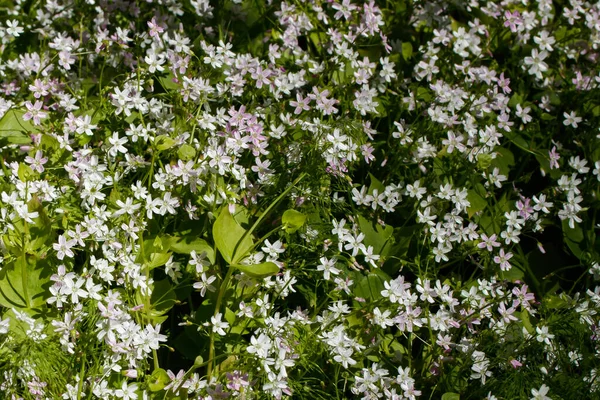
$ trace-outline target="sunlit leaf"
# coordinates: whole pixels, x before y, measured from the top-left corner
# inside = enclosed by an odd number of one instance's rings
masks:
[[[271,262],[267,262],[263,263],[250,265],[231,265],[230,267],[234,268],[254,278],[260,279],[277,274],[279,271],[279,267],[275,264]]]
[[[250,235],[246,235],[246,230],[239,225],[232,216],[229,211],[229,207],[225,206],[221,211],[213,226],[212,232],[215,243],[224,260],[229,264],[231,264],[240,258],[253,248],[253,242]]]

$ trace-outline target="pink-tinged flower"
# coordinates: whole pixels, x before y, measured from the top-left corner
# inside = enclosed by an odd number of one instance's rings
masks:
[[[559,153],[556,152],[556,146],[553,146],[553,147],[550,152],[549,150],[550,165],[550,169],[554,169],[554,168],[558,169],[559,167],[558,161],[560,160],[560,156]]]
[[[508,260],[510,260],[513,256],[513,254],[509,252],[510,253],[506,253],[505,254],[504,249],[500,249],[499,253],[500,254],[494,257],[494,262],[500,265],[500,269],[503,271],[507,271],[511,269],[511,265]]]
[[[40,173],[41,173],[45,170],[44,169],[43,165],[49,160],[45,157],[43,157],[43,154],[41,150],[37,150],[34,158],[29,156],[25,157],[25,162],[31,165],[32,169]]]
[[[29,101],[26,102],[25,105],[28,111],[22,117],[24,121],[33,120],[33,125],[40,125],[41,119],[45,119],[47,117],[47,113],[41,111],[43,105],[42,101],[37,100],[34,105]]]
[[[497,235],[493,233],[489,238],[486,234],[482,234],[481,237],[482,242],[480,242],[477,246],[482,249],[486,247],[488,251],[492,251],[494,246],[495,247],[499,247],[500,243],[496,241]]]
[[[149,29],[150,27],[149,35],[152,37],[156,37],[160,33],[164,32],[164,29],[156,23],[156,19],[154,16],[151,21],[147,22]]]
[[[514,359],[510,361],[511,366],[515,369],[519,368],[520,367],[523,365],[522,363],[515,359]]]
[[[307,111],[311,109],[309,105],[310,101],[311,101],[310,97],[307,97],[303,98],[303,96],[299,93],[296,94],[296,100],[298,101],[290,100],[290,106],[295,107],[294,114],[299,115],[303,110]]]
[[[531,200],[530,198],[522,197],[522,200],[520,200],[516,202],[516,206],[519,211],[519,215],[525,219],[526,220],[529,218],[534,211],[532,206],[530,204]]]
[[[518,28],[523,22],[523,21],[519,12],[519,11],[516,10],[512,12],[506,10],[504,15],[506,19],[504,23],[504,26],[510,28],[511,32],[517,32]]]

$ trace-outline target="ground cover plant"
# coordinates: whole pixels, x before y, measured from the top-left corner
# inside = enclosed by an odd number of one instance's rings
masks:
[[[592,399],[600,392],[600,241],[597,237],[600,187],[600,3],[576,0],[435,1],[233,0],[0,0],[0,391],[5,399],[345,399]]]

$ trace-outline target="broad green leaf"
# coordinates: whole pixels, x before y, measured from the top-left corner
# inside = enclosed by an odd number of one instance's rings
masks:
[[[18,169],[18,175],[19,179],[23,182],[25,182],[29,180],[34,177],[34,173],[31,167],[24,163],[20,163]]]
[[[341,85],[349,82],[353,79],[354,71],[355,71],[350,62],[347,62],[343,69],[335,69],[331,76],[332,80],[337,84]]]
[[[512,108],[516,107],[516,105],[522,105],[523,101],[523,97],[519,94],[515,92],[509,101],[508,106]]]
[[[225,311],[225,315],[224,316],[226,321],[232,326],[233,326],[236,318],[236,315],[228,306]]]
[[[570,306],[568,302],[563,298],[558,295],[554,294],[550,294],[543,297],[542,301],[545,306],[550,309],[562,309],[566,308]]]
[[[50,285],[50,277],[52,273],[52,269],[48,264],[46,260],[38,260],[34,255],[21,255],[14,261],[3,266],[0,272],[0,305],[9,308],[13,307],[21,309],[26,308],[34,309],[44,305],[47,292]],[[23,284],[24,280],[27,293],[27,299]]]
[[[386,280],[383,272],[377,270],[377,273],[371,273],[366,276],[362,276],[359,280],[354,290],[354,295],[361,298],[374,301],[382,298],[381,291],[385,289],[384,283]]]
[[[393,241],[395,241],[388,252],[386,248],[387,255],[393,255],[399,257],[401,257],[405,255],[409,249],[411,241],[415,236],[414,235],[415,231],[421,230],[421,225],[412,225],[399,228],[394,228],[393,233]]]
[[[181,86],[173,80],[175,76],[171,73],[170,73],[163,77],[159,77],[158,80],[161,85],[165,90],[165,91],[174,90],[178,90]]]
[[[524,278],[524,272],[520,266],[515,263],[513,263],[511,267],[508,271],[500,271],[500,277],[508,281],[514,282],[520,280],[521,282]]]
[[[391,248],[392,240],[391,240],[394,230],[394,228],[388,225],[384,227],[378,224],[373,223],[359,215],[358,219],[360,230],[365,236],[363,242],[367,247],[372,245],[374,254],[384,255],[385,257]]]
[[[504,136],[506,137],[513,143],[518,147],[526,151],[531,153],[530,145],[529,144],[527,140],[524,139],[522,135],[516,132],[503,132]]]
[[[557,118],[551,114],[547,113],[542,113],[541,118],[542,120],[547,121],[553,120]]]
[[[496,154],[496,158],[492,161],[491,165],[498,168],[503,176],[508,176],[510,172],[510,167],[515,164],[514,156],[511,151],[505,148],[501,147],[497,147],[495,150]]]
[[[327,42],[327,34],[324,32],[312,32],[309,34],[309,38],[315,47],[315,48],[319,49],[323,48],[323,43]]]
[[[192,160],[196,155],[196,152],[195,148],[187,144],[183,144],[178,150],[178,157],[184,161]]]
[[[491,165],[493,160],[491,155],[486,153],[479,153],[477,157],[477,165],[478,169],[482,170],[482,171],[487,169]]]
[[[419,86],[417,89],[416,97],[421,100],[428,103],[432,100],[432,95],[430,90],[423,86]]]
[[[159,151],[162,151],[167,150],[174,146],[176,144],[175,140],[170,137],[167,135],[160,135],[155,139],[154,143]]]
[[[569,226],[568,220],[562,220],[562,225],[564,237],[564,241],[567,245],[571,251],[577,258],[581,258],[583,251],[584,251],[582,247],[584,244],[584,233],[582,229],[579,225],[575,225],[574,229]]]
[[[218,249],[225,261],[229,264],[236,263],[252,249],[254,245],[251,236],[246,234],[246,230],[241,227],[230,214],[228,206],[224,206],[214,224],[212,230],[213,238]]]
[[[286,232],[289,233],[294,233],[305,224],[307,217],[306,215],[293,209],[289,209],[284,212],[282,218],[282,223]]]
[[[175,293],[173,289],[173,285],[169,279],[164,279],[159,281],[154,282],[152,293],[150,300],[153,309],[163,313],[171,309],[175,303],[176,299]]]
[[[522,311],[517,313],[521,322],[523,326],[529,333],[533,333],[534,329],[532,324],[531,323],[529,315],[529,312],[525,310]]]
[[[23,119],[24,111],[12,109],[6,112],[0,120],[0,139],[4,138],[11,144],[23,144],[32,143],[28,133],[34,133],[39,131],[39,128],[35,126],[29,121],[24,121]]]
[[[34,223],[28,225],[30,237],[26,247],[27,251],[32,253],[42,249],[45,244],[49,244],[54,242],[54,237],[55,235],[53,231],[51,222],[46,213],[44,208],[39,199],[34,197],[28,204],[30,211],[38,212],[38,217],[34,219]]]
[[[166,371],[162,368],[158,368],[153,371],[148,380],[148,388],[153,392],[157,392],[162,390],[170,383],[170,379]]]
[[[467,199],[471,205],[467,208],[468,216],[471,217],[476,213],[484,209],[487,205],[487,201],[482,197],[474,190],[468,190]]]
[[[260,279],[277,274],[279,271],[279,267],[275,264],[271,262],[267,262],[258,264],[250,265],[237,265],[239,264],[230,265],[231,268],[235,268],[248,275],[255,278]]]
[[[205,253],[209,261],[213,264],[215,263],[215,254],[214,250],[205,240],[200,238],[196,236],[188,235],[183,236],[171,236],[169,242],[169,249],[174,252],[180,254],[189,254],[193,251],[196,251],[197,254]]]
[[[379,192],[377,193],[383,193],[385,189],[385,187],[375,176],[370,173],[369,174],[370,182],[371,182],[367,192],[371,195],[375,189]]]
[[[171,252],[164,252],[160,253],[151,253],[150,256],[149,260],[146,264],[147,267],[151,270],[158,267],[162,266],[168,261],[172,254]]]

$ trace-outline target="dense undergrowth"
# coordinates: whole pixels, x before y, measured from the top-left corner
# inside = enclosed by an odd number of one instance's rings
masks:
[[[599,203],[600,187],[600,4],[581,0],[430,1],[98,0],[0,1],[0,388],[4,399],[220,399],[224,398],[373,399],[583,399],[598,396],[600,277]]]

